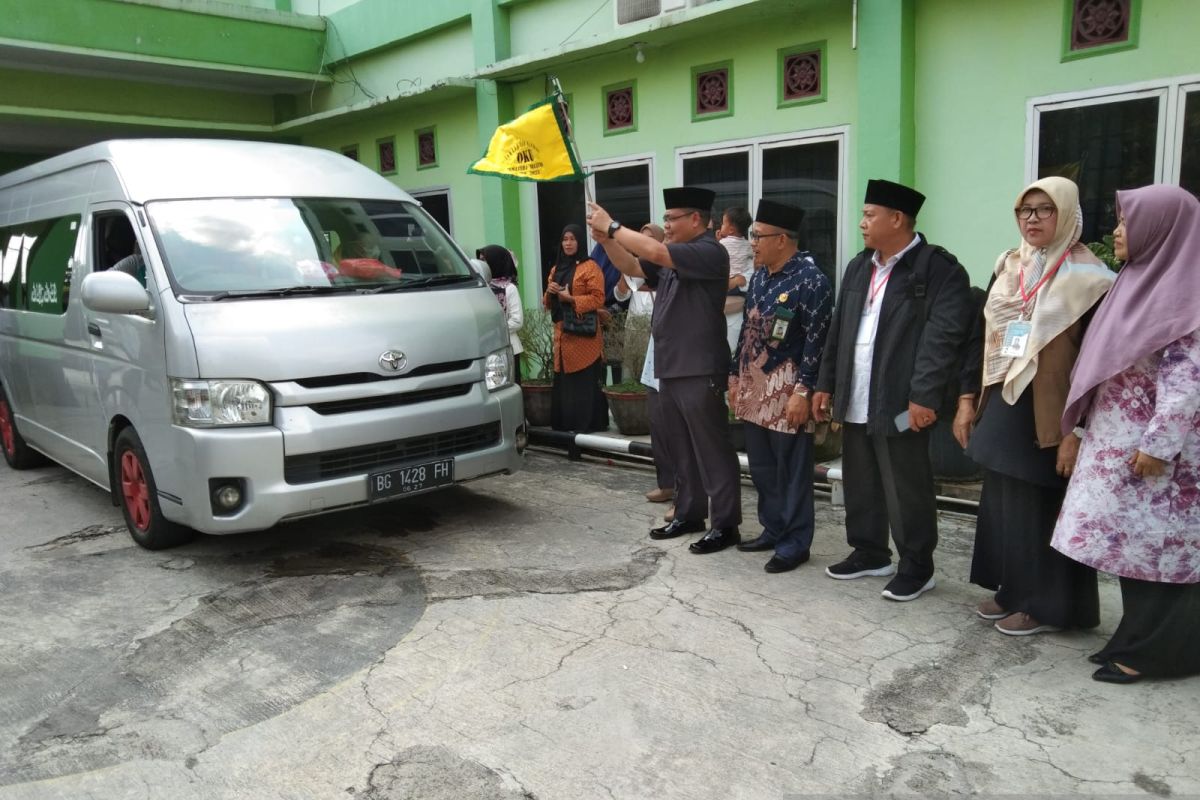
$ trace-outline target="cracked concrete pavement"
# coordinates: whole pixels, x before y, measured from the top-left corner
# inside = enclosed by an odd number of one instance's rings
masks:
[[[970,613],[983,592],[966,583],[972,528],[969,518],[943,517],[937,590],[910,604],[882,600],[883,580],[831,581],[821,571],[845,554],[841,511],[820,500],[812,562],[789,574],[764,574],[765,554],[691,555],[684,539],[652,543],[645,531],[660,507],[643,502],[650,472],[531,453],[524,473],[239,537],[203,537],[183,548],[155,553],[135,548],[103,492],[53,466],[19,474],[0,468],[0,620],[0,798],[351,798],[355,800],[666,798],[1005,794],[1200,797],[1200,681],[1145,682],[1128,688],[1094,683],[1085,659],[1114,627],[1120,612],[1115,583],[1103,582],[1100,630],[1020,638],[1003,637]],[[746,486],[744,534],[755,535],[753,489]]]

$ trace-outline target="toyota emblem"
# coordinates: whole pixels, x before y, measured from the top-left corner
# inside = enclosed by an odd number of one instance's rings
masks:
[[[379,357],[378,362],[382,369],[393,372],[397,372],[404,368],[407,362],[406,356],[403,352],[395,350],[390,350],[385,352]]]

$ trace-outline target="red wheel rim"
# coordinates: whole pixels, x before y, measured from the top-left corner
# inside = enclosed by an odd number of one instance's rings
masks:
[[[140,461],[134,451],[128,450],[121,455],[121,485],[126,510],[135,528],[140,531],[146,531],[150,525],[150,508],[149,487]]]
[[[15,434],[12,421],[10,409],[5,399],[0,399],[0,443],[3,447],[4,452],[10,456],[14,455],[15,449]]]

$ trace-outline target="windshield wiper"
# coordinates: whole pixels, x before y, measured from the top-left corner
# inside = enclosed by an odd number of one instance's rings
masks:
[[[314,295],[348,291],[352,290],[351,287],[337,286],[316,286],[301,285],[297,286],[268,289],[246,290],[230,290],[217,292],[207,296],[209,300],[213,302],[233,298],[282,297],[297,295]]]
[[[475,275],[436,275],[412,279],[384,285],[363,292],[372,294],[405,291],[411,289],[426,288],[432,286],[471,281],[475,280]]]

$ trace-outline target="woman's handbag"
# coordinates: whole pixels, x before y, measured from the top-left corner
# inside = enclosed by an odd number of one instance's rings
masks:
[[[562,332],[571,335],[587,337],[594,337],[598,330],[598,315],[596,311],[587,312],[583,314],[579,314],[572,308],[563,307]]]

